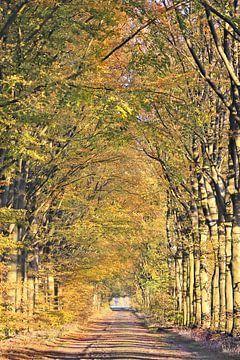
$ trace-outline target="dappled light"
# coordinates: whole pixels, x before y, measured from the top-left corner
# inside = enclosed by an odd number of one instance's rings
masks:
[[[214,358],[240,356],[240,57],[240,0],[0,0],[0,325],[0,353],[3,359],[88,359],[209,359],[214,349]],[[204,351],[191,345],[192,339],[209,349]],[[190,343],[186,344],[180,335],[188,337]]]
[[[43,359],[56,359],[60,360],[67,359],[107,359],[111,360],[122,359],[137,359],[142,360],[169,359],[173,360],[188,359],[211,359],[211,354],[207,354],[202,351],[200,355],[191,351],[184,343],[178,344],[173,344],[173,336],[169,334],[159,341],[159,334],[152,333],[148,332],[142,324],[132,313],[126,312],[114,312],[104,319],[92,322],[88,328],[86,333],[82,334],[78,333],[73,333],[65,337],[58,340],[55,346],[51,346],[51,350],[34,352],[27,348],[25,353],[20,353],[14,350],[8,358],[14,360],[29,359],[33,356]]]

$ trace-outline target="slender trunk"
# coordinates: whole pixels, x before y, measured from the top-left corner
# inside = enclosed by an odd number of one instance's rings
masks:
[[[216,253],[216,250],[214,250],[214,270],[212,278],[211,291],[212,289],[211,300],[211,311],[212,315],[211,324],[211,328],[214,330],[218,329],[219,325],[219,317],[220,303],[219,284],[219,268],[218,257]]]
[[[188,282],[188,255],[186,251],[184,249],[183,252],[183,260],[182,267],[183,275],[182,274],[183,281],[183,292],[182,290],[183,298],[183,326],[188,326],[189,322],[188,321]]]
[[[16,249],[10,256],[10,263],[8,272],[7,276],[8,288],[7,293],[8,291],[8,300],[10,307],[13,311],[17,311],[18,297],[18,257]],[[9,231],[13,238],[15,244],[18,240],[18,227],[14,224],[12,224]]]
[[[55,278],[54,281],[54,310],[59,310],[59,283]]]
[[[219,283],[219,249],[218,216],[218,210],[215,196],[212,187],[208,181],[205,181],[205,183],[207,194],[207,200],[209,211],[209,219],[208,219],[210,235],[210,239],[212,244],[213,254],[214,266],[212,280],[212,294],[211,301],[212,315],[211,328],[215,330],[218,329],[219,325],[220,298]]]
[[[202,298],[201,304],[202,308],[201,317],[201,323],[203,328],[209,328],[211,319],[210,307],[209,298],[209,281],[208,277],[207,260],[206,256],[207,250],[208,229],[207,225],[205,225],[203,220],[203,224],[200,227],[200,261],[200,273],[201,295],[201,300]]]
[[[206,223],[209,221],[210,217],[207,199],[207,193],[203,176],[200,173],[198,179],[200,198],[201,196],[200,220],[199,219],[200,235],[200,279],[201,287],[202,309],[202,326],[205,328],[209,328],[211,320],[210,299],[209,279],[208,275],[207,258],[207,244],[209,233],[209,227]]]
[[[233,197],[234,219],[232,233],[232,259],[231,264],[233,284],[233,336],[240,336],[240,194],[234,194]]]
[[[201,324],[201,320],[202,314],[201,316],[202,308],[201,303],[202,301],[201,296],[200,277],[200,253],[199,244],[194,243],[194,290],[195,304],[194,315],[195,321],[195,325],[200,326]]]
[[[239,114],[237,112],[238,108],[233,108],[230,114],[230,127],[232,131],[230,132],[229,145],[229,152],[231,159],[229,162],[229,186],[228,188],[231,195],[232,202],[233,206],[233,216],[232,239],[232,252],[231,267],[233,286],[233,327],[232,334],[235,336],[240,336],[240,179],[240,171],[239,167],[240,163],[240,132],[239,128],[240,118]],[[235,94],[236,90],[234,86],[233,93]],[[237,98],[235,95],[234,97],[235,101]]]
[[[48,302],[49,310],[52,310],[54,307],[54,277],[51,275],[49,275],[48,278]]]
[[[34,281],[34,277],[30,276],[28,276],[27,281],[27,306],[28,314],[30,314],[30,315],[34,313],[34,285],[35,287]]]
[[[28,293],[28,287],[27,268],[27,252],[26,250],[22,250],[19,255],[18,264],[19,270],[18,268],[19,273],[20,285],[19,283],[20,297],[20,301],[19,308],[21,312],[23,312],[27,309],[28,303],[27,305]]]
[[[232,275],[231,271],[232,249],[232,204],[231,200],[229,200],[226,207],[227,219],[225,223],[225,228],[226,240],[225,244],[226,248],[226,332],[230,334],[232,332],[233,326],[233,290]]]
[[[201,326],[201,299],[200,276],[200,253],[199,230],[199,190],[197,174],[197,169],[199,165],[199,146],[197,137],[193,135],[192,144],[192,151],[194,160],[194,164],[190,166],[190,170],[192,173],[191,179],[192,195],[191,211],[192,231],[193,252],[194,260],[194,287],[193,310],[193,321],[196,326]]]
[[[189,255],[189,261],[188,265],[189,267],[188,278],[188,282],[189,300],[189,321],[189,325],[193,325],[194,323],[194,308],[193,304],[194,296],[194,257],[193,250],[194,249],[190,248]]]
[[[33,312],[35,312],[38,306],[39,302],[39,280],[38,276],[34,276],[34,280],[33,297]]]
[[[178,316],[178,324],[179,322],[179,321],[182,317],[182,305],[183,301],[182,296],[183,298],[182,291],[182,258],[178,256],[175,260],[176,266],[176,304]]]
[[[220,300],[219,319],[219,330],[225,331],[226,325],[226,255],[225,232],[224,223],[219,224],[219,250],[218,254],[219,270],[219,292]]]
[[[8,295],[7,296],[8,304],[13,311],[16,311],[16,295],[17,275],[17,257],[16,255],[12,255],[11,258],[11,263],[9,267],[7,278],[7,291]]]

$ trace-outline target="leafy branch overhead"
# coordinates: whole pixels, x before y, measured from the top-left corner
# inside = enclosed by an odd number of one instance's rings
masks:
[[[240,228],[240,142],[239,1],[190,0],[186,1],[44,0],[2,0],[0,6],[0,235],[1,323],[0,336],[11,336],[25,328],[31,330],[71,321],[78,317],[87,318],[92,311],[97,311],[115,295],[131,295],[133,306],[163,323],[167,321],[186,327],[208,329],[236,336],[240,335]]]

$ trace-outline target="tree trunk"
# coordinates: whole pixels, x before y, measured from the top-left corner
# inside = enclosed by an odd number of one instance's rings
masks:
[[[183,282],[183,292],[182,290],[183,298],[183,326],[188,326],[189,323],[188,318],[189,311],[187,310],[189,309],[188,302],[188,255],[184,249],[183,252],[183,262],[182,266],[183,276],[182,274]]]
[[[201,303],[202,307],[201,318],[201,323],[203,328],[209,328],[210,326],[211,316],[210,309],[209,288],[208,270],[207,267],[207,260],[206,256],[207,250],[208,229],[207,225],[202,224],[200,227],[200,276],[201,292],[201,299],[202,299]]]
[[[214,265],[214,272],[212,278],[211,291],[212,289],[211,302],[211,309],[212,317],[211,324],[211,328],[214,330],[218,329],[219,325],[219,317],[220,303],[219,284],[219,266],[217,256],[218,255],[214,254],[215,258]]]
[[[183,312],[182,305],[183,301],[182,296],[183,298],[182,291],[182,258],[179,256],[180,254],[176,257],[175,261],[176,271],[176,308],[178,315],[178,322],[180,326],[179,320],[181,319],[182,322],[182,310]]]
[[[232,259],[231,264],[233,284],[233,336],[240,336],[240,194],[234,194],[233,197],[234,220],[233,224],[232,237]]]
[[[194,257],[193,250],[194,249],[190,248],[189,255],[189,265],[188,282],[189,300],[189,323],[190,326],[194,324],[194,308],[193,304],[194,296]]]
[[[232,249],[232,224],[230,221],[229,223],[225,223],[226,239],[226,332],[230,334],[232,332],[233,326],[233,292],[232,275],[231,271]]]
[[[225,331],[226,325],[226,255],[225,232],[224,223],[222,223],[218,226],[219,232],[219,250],[218,254],[219,270],[219,294],[220,298],[219,321],[219,330],[224,331]]]

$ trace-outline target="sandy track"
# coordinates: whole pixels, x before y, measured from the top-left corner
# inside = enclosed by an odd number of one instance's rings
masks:
[[[203,349],[193,342],[189,342],[173,334],[167,332],[157,333],[151,333],[133,313],[125,311],[114,311],[105,317],[91,322],[88,330],[83,333],[73,333],[63,338],[58,339],[49,349],[39,350],[28,348],[24,351],[17,351],[9,355],[8,359],[14,360],[29,359],[37,360],[50,359],[60,360],[95,359],[115,360],[119,359],[126,360],[155,360],[159,359],[178,360],[182,359],[186,360],[195,359],[204,360],[221,359],[225,360],[228,359],[227,355],[218,355]]]

